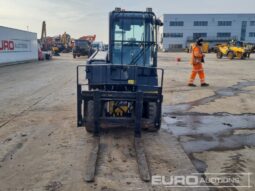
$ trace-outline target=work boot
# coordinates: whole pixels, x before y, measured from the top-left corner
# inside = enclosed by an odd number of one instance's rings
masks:
[[[202,82],[201,87],[208,87],[210,85],[207,83],[203,83]]]
[[[192,87],[196,87],[196,85],[192,83],[189,83],[188,86]]]

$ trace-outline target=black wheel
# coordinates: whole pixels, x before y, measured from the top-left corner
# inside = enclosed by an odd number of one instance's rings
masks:
[[[243,53],[241,57],[242,60],[247,58],[247,53]]]
[[[230,52],[228,52],[227,56],[231,61],[234,57],[234,54],[231,50]]]
[[[94,128],[94,101],[90,100],[91,101],[88,101],[84,108],[85,108],[85,112],[84,110],[85,116],[85,127],[87,131],[88,132],[92,133]]]
[[[80,54],[76,55],[79,57],[80,57]]]
[[[76,57],[76,55],[74,53],[73,56],[74,60]]]
[[[219,50],[216,55],[218,59],[220,59],[224,56],[223,55]]]
[[[155,121],[160,121],[157,118],[157,104],[154,102],[149,102],[147,106],[145,113],[147,114],[147,118],[144,122],[143,125],[143,129],[150,132],[155,132],[159,130],[161,124],[156,124]]]

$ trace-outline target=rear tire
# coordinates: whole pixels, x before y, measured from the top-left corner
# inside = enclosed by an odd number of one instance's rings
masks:
[[[216,55],[218,59],[220,59],[224,56],[223,55],[219,50]]]
[[[76,57],[76,55],[74,53],[73,56],[74,60]]]
[[[234,57],[234,54],[231,50],[230,52],[228,52],[227,56],[231,61]]]
[[[243,60],[247,58],[247,53],[243,53],[245,54],[242,54],[241,59]]]
[[[85,127],[87,132],[92,133],[94,129],[94,101],[90,100],[91,101],[88,101],[85,114],[86,114],[85,119]]]

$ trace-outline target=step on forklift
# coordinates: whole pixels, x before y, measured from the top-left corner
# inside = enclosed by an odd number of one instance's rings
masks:
[[[150,181],[150,173],[141,139],[141,133],[142,129],[147,131],[156,132],[160,129],[161,121],[161,110],[163,98],[162,93],[164,70],[157,67],[157,54],[158,50],[157,39],[158,28],[163,25],[149,7],[144,12],[132,11],[127,11],[117,8],[109,14],[109,47],[108,51],[96,51],[88,60],[86,65],[81,65],[77,66],[77,123],[78,127],[85,127],[89,133],[93,133],[94,137],[93,146],[88,159],[85,177],[85,181],[90,182],[94,181],[98,153],[100,149],[100,131],[105,128],[120,127],[129,127],[134,129],[134,144],[140,177],[144,181]],[[88,81],[85,84],[81,82],[84,78]],[[83,71],[84,75],[79,75]]]

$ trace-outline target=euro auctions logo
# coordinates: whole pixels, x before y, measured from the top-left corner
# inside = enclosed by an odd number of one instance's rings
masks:
[[[251,173],[194,173],[190,175],[182,175],[162,176],[156,175],[152,176],[151,182],[153,186],[157,186],[172,187],[174,188],[179,187],[202,187],[231,188],[251,188],[250,179]]]
[[[1,40],[0,38],[0,53],[4,53],[21,52],[31,52],[31,40],[12,39],[7,40],[5,39]]]
[[[14,45],[14,41],[10,40],[11,41],[6,40],[2,40],[1,42],[0,40],[0,51],[10,51],[14,50],[15,46]]]

